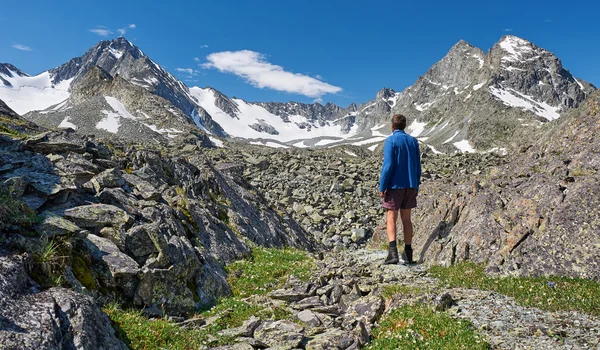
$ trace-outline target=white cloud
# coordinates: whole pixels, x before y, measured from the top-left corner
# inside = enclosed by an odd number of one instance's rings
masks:
[[[205,44],[203,45],[201,45],[200,48],[204,48],[202,49],[207,48],[209,47],[209,46]]]
[[[127,32],[127,28],[131,29],[135,29],[136,27],[136,25],[134,24],[130,24],[125,27],[126,28],[121,28],[116,31],[121,35],[123,35]]]
[[[190,76],[194,76],[200,74],[200,71],[192,69],[193,68],[176,68],[176,71],[183,73],[186,73],[190,75]]]
[[[196,62],[200,62],[201,61],[200,58],[196,57],[195,57],[192,59]]]
[[[207,56],[208,62],[201,65],[204,68],[213,68],[222,72],[231,73],[241,77],[254,86],[260,88],[267,88],[279,91],[294,93],[316,98],[328,93],[337,93],[342,91],[342,88],[325,83],[315,78],[305,75],[297,73],[287,72],[281,66],[272,64],[268,62],[263,54],[247,50],[233,52],[229,51],[213,53]]]
[[[113,34],[113,32],[103,26],[98,26],[98,27],[94,29],[90,29],[89,31],[100,36],[107,36]]]
[[[313,100],[313,103],[317,103],[321,104],[323,103],[323,99],[321,98],[315,98],[317,99]]]
[[[13,44],[12,47],[19,50],[24,51],[31,51],[34,50],[30,47],[25,45],[19,44]]]
[[[503,30],[506,32],[511,32],[514,30],[510,28],[507,28]]]

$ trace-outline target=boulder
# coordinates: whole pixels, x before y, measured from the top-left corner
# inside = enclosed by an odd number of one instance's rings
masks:
[[[104,188],[119,187],[123,186],[125,182],[122,176],[121,171],[117,168],[113,168],[104,171],[97,175],[92,178],[90,182],[96,193],[100,193]]]
[[[278,321],[267,321],[261,324],[255,331],[255,338],[260,341],[265,343],[271,348],[286,350],[298,348],[304,337],[302,333],[304,328],[292,322],[284,320]]]
[[[36,284],[28,276],[26,271],[27,261],[23,256],[0,249],[0,276],[4,276],[0,285],[0,343],[3,349],[114,349],[128,349],[116,336],[109,319],[98,307],[92,298],[64,288],[52,288],[39,292],[39,288],[33,288]]]
[[[132,218],[124,211],[116,206],[104,204],[93,204],[91,205],[85,205],[67,209],[64,213],[65,217],[81,227],[98,229],[107,226],[118,228],[120,228],[129,222]]]
[[[40,216],[44,219],[36,226],[36,231],[42,235],[43,237],[50,238],[57,236],[72,235],[76,233],[81,231],[81,228],[69,221],[58,215],[51,212],[45,212]]]

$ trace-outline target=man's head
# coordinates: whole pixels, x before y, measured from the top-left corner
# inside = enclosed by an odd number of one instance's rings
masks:
[[[406,127],[406,118],[404,115],[400,114],[394,114],[392,118],[392,130],[404,130]]]

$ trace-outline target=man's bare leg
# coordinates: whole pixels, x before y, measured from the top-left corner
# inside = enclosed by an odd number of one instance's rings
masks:
[[[391,264],[397,264],[399,261],[399,256],[397,248],[396,239],[396,224],[398,216],[398,210],[387,210],[386,215],[386,232],[388,239],[389,247],[388,251],[388,255],[385,261],[384,260],[384,265]]]
[[[412,243],[413,231],[413,227],[411,219],[411,209],[400,209],[400,214],[403,227],[404,241],[406,245],[411,245]]]
[[[411,209],[400,209],[400,215],[403,227],[404,240],[405,244],[404,255],[405,259],[405,263],[410,264],[414,263],[413,262],[412,240],[413,236],[413,227],[411,219]]]
[[[386,217],[386,232],[388,240],[388,242],[392,242],[396,241],[397,234],[396,233],[396,226],[398,215],[398,211],[396,210],[387,210]]]

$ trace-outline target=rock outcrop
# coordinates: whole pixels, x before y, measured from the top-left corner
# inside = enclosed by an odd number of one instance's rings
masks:
[[[116,300],[144,309],[150,315],[185,315],[202,306],[212,305],[219,297],[230,294],[223,265],[248,256],[252,243],[270,247],[294,247],[311,250],[318,246],[296,222],[273,211],[246,181],[225,165],[220,165],[221,172],[210,163],[195,144],[183,144],[178,148],[140,148],[115,144],[108,145],[79,135],[71,129],[58,132],[47,132],[22,142],[3,138],[0,145],[0,182],[3,191],[9,191],[14,198],[23,201],[32,212],[40,214],[40,222],[35,228],[44,238],[31,237],[24,228],[9,225],[1,232],[3,241],[9,246],[30,252],[46,242],[52,242],[62,255],[61,263],[47,268],[40,278],[42,285],[50,279],[66,281],[64,285],[104,302]]]
[[[12,253],[0,247],[0,307],[0,343],[3,349],[49,349],[128,349],[116,336],[109,318],[103,313],[92,298],[69,289],[59,288],[41,289],[37,283],[30,279],[32,264],[29,256]]]

